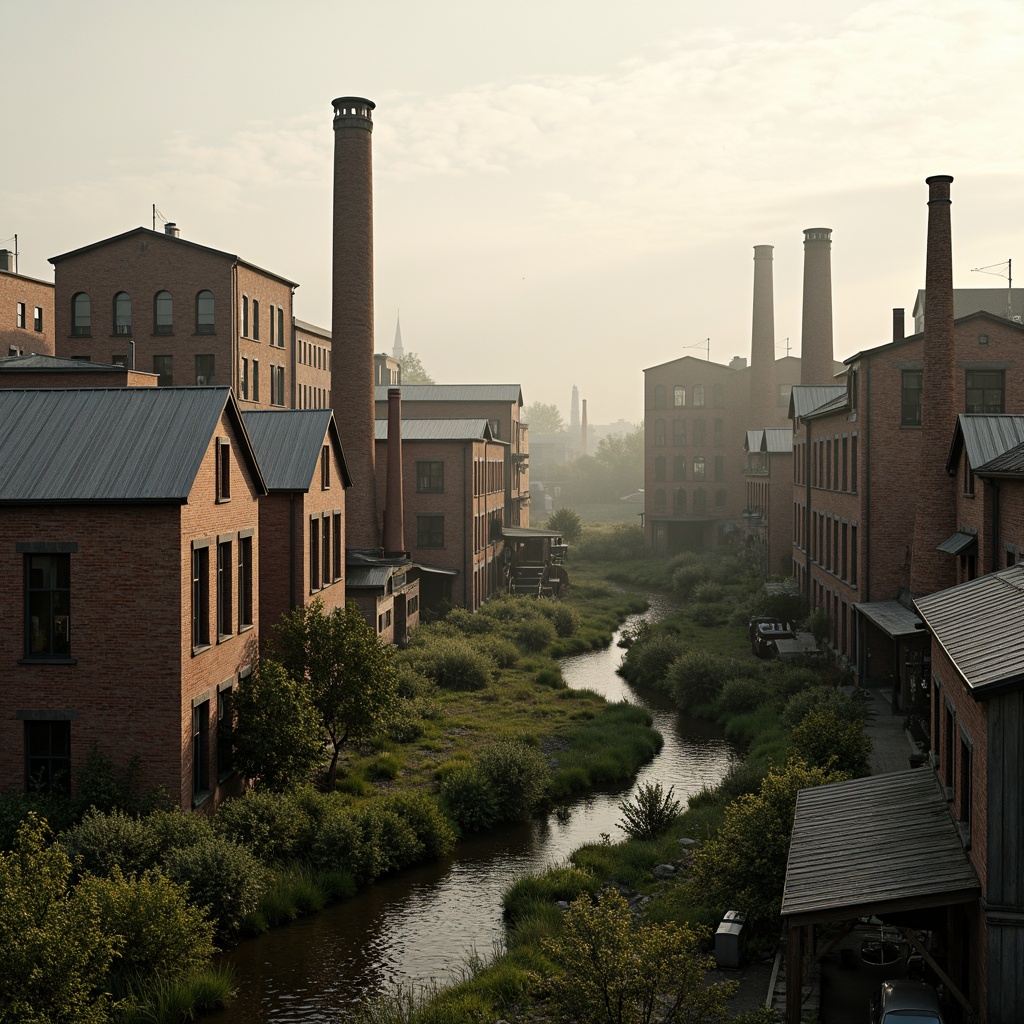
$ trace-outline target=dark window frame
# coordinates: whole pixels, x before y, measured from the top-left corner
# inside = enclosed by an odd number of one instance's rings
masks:
[[[901,414],[900,425],[904,427],[919,427],[922,423],[922,393],[923,371],[904,369],[901,373]]]
[[[170,292],[164,288],[155,293],[153,303],[153,334],[159,336],[166,336],[173,335],[173,298]]]
[[[250,628],[254,625],[253,616],[253,539],[251,535],[239,535],[238,542],[238,624],[239,632]]]
[[[192,645],[194,653],[210,646],[209,613],[209,545],[193,545],[192,558]]]
[[[24,744],[25,792],[70,795],[72,774],[71,767],[71,721],[67,719],[47,718],[43,719],[33,718],[24,722],[23,739]]]
[[[216,333],[215,324],[215,298],[213,292],[208,289],[203,289],[197,293],[195,303],[195,333],[199,335]]]
[[[234,618],[233,545],[231,540],[222,540],[217,543],[217,631],[218,643],[234,635]]]
[[[1006,391],[1004,370],[967,369],[965,373],[965,413],[1000,414],[1005,413],[1005,399]]]
[[[129,293],[123,290],[116,293],[113,299],[113,334],[119,336],[132,336],[132,301]]]
[[[91,300],[88,292],[78,292],[72,298],[72,324],[71,337],[91,337]]]
[[[444,460],[416,460],[416,493],[444,493]]]
[[[421,548],[445,548],[445,543],[444,535],[445,517],[443,513],[426,513],[416,515],[417,525],[417,546]]]
[[[35,552],[24,553],[24,660],[29,661],[69,661],[72,657],[71,632],[71,554],[67,552]],[[63,640],[58,642],[58,631],[63,633]]]

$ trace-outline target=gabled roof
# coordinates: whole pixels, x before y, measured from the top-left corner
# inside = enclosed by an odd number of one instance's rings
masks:
[[[139,234],[154,239],[160,239],[170,244],[187,246],[231,260],[292,287],[299,287],[298,283],[260,267],[232,253],[199,244],[186,239],[143,227],[138,227],[50,258],[49,262],[55,265],[61,261],[98,249],[110,244]]]
[[[697,364],[714,372],[736,372],[740,369],[745,370],[751,369],[747,364],[735,370],[729,365],[694,356],[686,355],[649,367],[643,369],[644,374],[645,373],[675,364],[683,364],[689,362]]]
[[[408,384],[400,384],[403,402],[412,401],[497,401],[523,405],[521,386],[516,384]],[[387,402],[389,385],[377,385],[375,389],[375,402]]]
[[[847,386],[843,385],[794,385],[791,392],[789,414],[790,419],[808,417],[816,413],[821,413],[834,403],[838,406],[847,395]]]
[[[1024,564],[1011,567],[917,599],[915,604],[927,627],[962,677],[972,695],[979,699],[1024,684]]]
[[[744,444],[745,450],[749,452],[759,452],[763,450],[762,447],[764,440],[764,428],[750,429],[746,430],[746,436]]]
[[[402,419],[402,441],[436,440],[445,441],[458,441],[479,440],[494,441],[488,420],[482,418],[474,419],[445,418],[433,419]],[[378,418],[375,422],[375,441],[386,441],[388,436],[388,420]]]
[[[974,470],[977,476],[989,478],[1013,478],[1024,477],[1024,442],[998,456]]]
[[[233,396],[228,387],[118,388],[0,390],[0,503],[154,502],[185,502],[222,415],[226,410],[236,424],[243,457],[247,459],[259,492],[266,490]]]
[[[82,360],[58,357],[42,354],[27,354],[25,355],[0,358],[0,373],[43,372],[63,373],[72,372],[87,374],[92,373],[129,372],[126,367],[116,364],[108,364]],[[135,373],[147,373],[147,371],[131,370]],[[149,372],[148,376],[158,376]]]
[[[953,288],[953,318],[961,318],[977,312],[987,312],[1006,319],[1007,308],[1008,288]],[[1012,289],[1011,303],[1012,307],[1011,317],[1021,315],[1024,310],[1024,289]],[[918,289],[912,314],[915,319],[924,314],[926,294],[925,289]]]
[[[332,334],[330,329],[318,326],[307,322],[297,318],[293,318],[294,326],[299,330],[307,333],[311,333],[326,339],[331,339]]]
[[[764,433],[762,450],[772,454],[791,454],[793,446],[793,433],[791,428],[765,428]]]
[[[947,473],[955,474],[962,450],[965,446],[970,464],[972,468],[982,467],[1024,442],[1024,416],[1008,414],[959,413],[946,464]]]
[[[243,419],[268,489],[272,491],[288,491],[307,492],[316,477],[322,447],[328,431],[341,463],[343,488],[350,486],[351,482],[337,426],[331,409],[310,409],[306,410],[250,410],[243,413]]]

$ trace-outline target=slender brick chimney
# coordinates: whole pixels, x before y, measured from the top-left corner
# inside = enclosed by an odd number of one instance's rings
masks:
[[[801,385],[825,385],[834,383],[831,275],[831,229],[825,228],[805,229],[801,358]]]
[[[951,176],[939,175],[926,178],[929,188],[923,354],[921,444],[917,480],[917,497],[911,567],[910,589],[913,595],[927,594],[954,585],[956,581],[954,558],[936,548],[956,530],[955,480],[945,471],[945,463],[957,417],[958,402],[956,398],[950,200]]]
[[[335,143],[334,174],[331,395],[352,481],[352,500],[348,503],[346,517],[347,548],[380,550],[381,537],[375,486],[373,273],[372,178],[371,138],[373,102],[359,97],[343,97],[333,100]]]
[[[777,392],[775,366],[774,308],[773,291],[773,245],[756,245],[754,249],[754,270],[753,293],[750,391],[750,404],[747,424],[752,427],[764,427],[773,426],[777,417]]]
[[[892,342],[898,342],[904,340],[905,334],[905,312],[904,308],[893,308],[892,313]]]
[[[579,418],[579,393],[577,385],[573,385],[571,396],[570,419],[570,429],[578,429],[580,421]]]
[[[587,408],[587,400],[582,398],[581,427],[581,454],[585,455],[588,454],[588,431]]]
[[[405,555],[403,478],[401,400],[401,388],[388,388],[388,420],[386,484],[383,540],[385,557],[396,557]]]

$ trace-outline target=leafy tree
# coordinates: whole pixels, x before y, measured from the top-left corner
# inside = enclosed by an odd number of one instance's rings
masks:
[[[550,992],[558,1020],[594,1024],[651,1024],[654,1020],[670,1024],[709,1024],[726,1019],[726,1004],[737,988],[735,982],[719,982],[704,987],[705,973],[714,967],[714,959],[700,951],[707,937],[697,930],[671,923],[636,923],[625,899],[615,889],[606,889],[594,904],[588,894],[574,901],[565,915],[562,935],[541,941],[562,972],[551,979]]]
[[[564,430],[566,425],[556,405],[537,402],[533,402],[523,408],[521,418],[530,428],[532,434],[555,434]]]
[[[583,529],[582,519],[579,513],[567,507],[563,507],[552,514],[547,521],[546,529],[559,531],[568,543],[576,543],[582,535]]]
[[[720,831],[697,849],[692,859],[691,892],[696,902],[718,909],[732,908],[743,911],[757,924],[773,924],[779,916],[798,790],[847,779],[844,773],[812,767],[799,760],[792,760],[784,767],[771,769],[762,782],[758,793],[741,796],[726,807],[724,823]]]
[[[49,828],[32,813],[18,831],[14,850],[0,855],[0,1024],[104,1024],[109,1018],[110,999],[104,988],[109,966],[122,945],[122,938],[101,928],[98,903],[90,892],[70,887],[71,861],[59,846],[48,844]]]
[[[411,351],[406,353],[399,361],[401,370],[401,383],[406,384],[435,384],[435,380],[427,373],[417,353]]]
[[[335,789],[339,753],[345,744],[362,740],[381,730],[395,713],[398,700],[397,679],[392,650],[379,639],[355,604],[325,614],[322,602],[318,600],[286,615],[278,626],[278,638],[285,666],[290,676],[304,684],[331,749],[328,789]]]
[[[241,680],[235,692],[233,701],[236,717],[234,740],[235,763],[245,775],[270,790],[283,791],[309,779],[320,758],[323,747],[319,716],[307,688],[294,680],[280,663],[264,657],[250,677]]]

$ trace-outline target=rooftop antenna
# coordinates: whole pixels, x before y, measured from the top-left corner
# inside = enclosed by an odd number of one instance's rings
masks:
[[[973,268],[971,272],[987,273],[996,276],[1004,277],[1008,279],[1007,302],[1005,315],[1007,319],[1013,319],[1012,286],[1012,258],[1004,262],[980,268]]]
[[[786,352],[786,357],[789,357],[791,349],[790,341],[790,337],[788,336],[781,341],[782,342],[777,343],[776,348],[780,347],[783,344],[785,344]]]
[[[710,361],[710,338],[708,338],[689,346],[683,346],[683,350],[702,347],[706,349],[706,357],[707,361]]]
[[[166,219],[162,212],[158,210],[154,203],[152,206],[152,229],[156,231],[156,222],[158,217],[162,223],[166,223]]]

